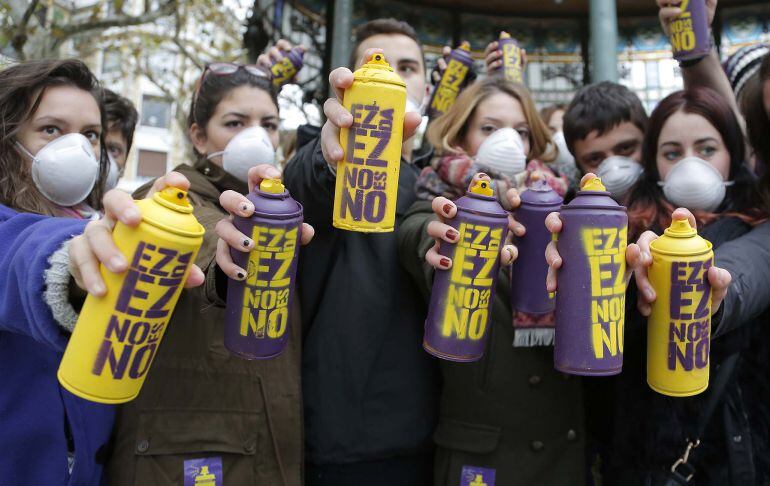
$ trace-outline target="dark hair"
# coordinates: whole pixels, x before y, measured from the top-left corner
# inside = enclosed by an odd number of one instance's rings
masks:
[[[109,130],[118,128],[126,141],[126,154],[130,151],[132,144],[135,129],[138,122],[138,113],[132,102],[125,98],[110,90],[105,88],[103,92],[104,105],[106,113],[107,124]]]
[[[611,82],[606,81],[586,86],[579,90],[569,105],[564,116],[564,132],[566,144],[570,152],[574,153],[574,143],[585,138],[594,131],[602,135],[624,122],[631,122],[644,133],[647,127],[648,117],[637,95],[624,86]]]
[[[550,129],[549,122],[550,118],[558,111],[565,111],[566,115],[566,105],[562,104],[553,104],[545,107],[541,109],[539,113],[542,120],[547,127],[548,125]]]
[[[108,161],[105,140],[106,120],[100,85],[95,77],[85,64],[78,60],[39,60],[20,63],[0,71],[0,203],[20,211],[51,215],[56,214],[56,205],[41,194],[33,183],[27,157],[19,151],[15,143],[16,137],[22,125],[38,108],[46,89],[57,86],[73,86],[88,92],[93,96],[99,107],[101,118],[102,132],[100,136],[100,165],[99,176],[90,195],[84,202],[97,209],[101,207],[101,199]]]
[[[225,75],[217,75],[206,71],[197,91],[193,96],[187,122],[188,133],[194,123],[204,130],[213,115],[218,105],[229,92],[241,86],[249,86],[258,88],[268,93],[273,103],[278,107],[277,94],[269,78],[254,75],[241,68],[234,73]],[[199,159],[202,155],[193,146],[193,152]]]
[[[762,85],[770,79],[770,54],[767,54],[762,61],[758,75],[748,82],[742,98],[741,108],[746,120],[748,137],[757,159],[757,164],[762,164],[764,171],[762,183],[762,190],[770,200],[770,118],[764,107]]]
[[[382,34],[392,35],[397,34],[403,35],[409,37],[419,46],[424,67],[425,64],[423,47],[414,28],[409,23],[392,18],[381,18],[369,21],[357,27],[354,32],[354,39],[350,55],[349,64],[350,68],[354,70],[358,57],[358,50],[362,42],[371,37]]]
[[[730,155],[730,166],[728,179],[736,182],[727,188],[725,199],[715,213],[696,212],[695,215],[702,225],[707,223],[728,212],[738,213],[750,220],[759,216],[756,208],[759,201],[756,179],[750,172],[745,162],[745,140],[735,113],[718,93],[708,88],[700,87],[685,91],[674,92],[661,101],[652,113],[642,147],[642,163],[645,172],[633,192],[630,200],[634,202],[629,207],[629,238],[636,238],[643,231],[653,226],[663,229],[669,225],[674,207],[667,201],[658,183],[661,179],[657,167],[657,148],[660,134],[664,124],[674,114],[680,111],[702,116],[719,132]]]

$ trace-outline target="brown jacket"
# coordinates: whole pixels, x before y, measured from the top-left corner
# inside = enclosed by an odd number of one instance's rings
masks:
[[[123,486],[184,485],[185,468],[190,469],[192,459],[213,458],[208,464],[221,460],[225,485],[275,485],[298,486],[302,483],[302,407],[300,389],[300,328],[296,307],[292,313],[291,337],[284,353],[274,359],[250,361],[231,355],[223,345],[224,304],[216,294],[216,274],[214,261],[217,238],[214,228],[217,222],[227,214],[218,204],[220,192],[231,188],[245,194],[247,187],[210,162],[204,161],[194,167],[183,165],[175,168],[191,181],[189,196],[196,218],[207,230],[196,262],[208,276],[203,287],[184,290],[176,307],[161,346],[138,398],[119,409],[115,429],[114,451],[107,465],[108,484]],[[146,194],[149,184],[138,190],[135,195]]]

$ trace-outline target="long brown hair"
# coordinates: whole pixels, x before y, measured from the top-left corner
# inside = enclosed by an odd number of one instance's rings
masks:
[[[756,223],[767,215],[757,207],[760,199],[755,177],[751,174],[745,162],[745,141],[736,115],[725,101],[714,90],[699,87],[690,90],[674,92],[660,102],[651,115],[642,148],[642,164],[645,170],[644,175],[633,191],[629,211],[629,239],[635,239],[646,229],[657,226],[658,231],[668,227],[674,207],[666,198],[658,183],[661,179],[657,167],[657,154],[659,137],[664,124],[675,113],[681,111],[702,116],[719,132],[730,155],[730,163],[728,179],[734,181],[734,185],[727,188],[724,200],[714,213],[694,211],[701,227],[722,216],[729,215],[737,216],[749,223]]]
[[[500,76],[493,76],[477,82],[466,89],[458,96],[454,104],[447,112],[432,122],[427,131],[427,139],[437,152],[444,153],[461,152],[460,147],[468,129],[469,122],[479,104],[489,97],[497,93],[505,93],[519,101],[530,129],[530,151],[527,156],[528,160],[538,159],[544,162],[552,162],[556,155],[551,138],[550,131],[539,115],[529,92],[523,85],[511,82]]]
[[[56,205],[47,199],[38,191],[33,182],[27,157],[20,152],[15,143],[16,136],[21,127],[38,108],[46,89],[55,86],[73,86],[91,93],[100,108],[102,131],[100,137],[100,167],[99,176],[93,190],[85,202],[95,208],[100,208],[104,181],[108,170],[105,139],[106,123],[100,87],[98,81],[85,64],[77,60],[69,60],[41,60],[25,62],[11,66],[0,72],[0,203],[19,211],[51,215],[56,215]]]
[[[770,207],[770,119],[763,103],[763,84],[770,80],[770,55],[766,55],[763,59],[758,73],[748,81],[742,97],[741,108],[746,120],[748,136],[751,145],[754,150],[758,165],[764,170],[761,187],[766,205]]]

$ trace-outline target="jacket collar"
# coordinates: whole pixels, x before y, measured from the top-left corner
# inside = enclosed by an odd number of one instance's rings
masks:
[[[220,194],[227,190],[233,190],[241,194],[248,194],[248,184],[229,174],[220,166],[204,158],[200,158],[194,165],[193,168],[215,187],[218,193],[213,196],[218,200]]]

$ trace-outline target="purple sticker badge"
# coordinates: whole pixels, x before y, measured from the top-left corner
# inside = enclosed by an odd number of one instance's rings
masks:
[[[193,459],[184,461],[184,486],[223,486],[222,463],[221,457],[210,457],[208,458]]]
[[[461,471],[460,486],[495,486],[495,469],[484,468],[472,466],[463,466]]]

